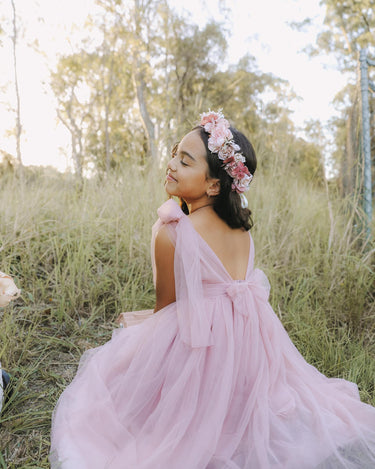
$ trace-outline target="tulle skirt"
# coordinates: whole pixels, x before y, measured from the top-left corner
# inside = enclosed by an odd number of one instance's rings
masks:
[[[212,318],[213,346],[192,348],[181,340],[176,315],[175,302],[152,316],[147,312],[129,315],[130,327],[116,330],[108,344],[85,352],[75,379],[61,395],[53,417],[51,456],[52,468],[81,469],[336,469],[375,469],[375,408],[360,402],[356,385],[340,379],[329,379],[307,364],[292,343],[269,304],[248,314],[234,314],[232,304],[228,296],[218,295],[205,300],[206,313]]]

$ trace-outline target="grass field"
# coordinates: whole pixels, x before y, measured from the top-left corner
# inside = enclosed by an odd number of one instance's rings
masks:
[[[48,468],[49,435],[51,414],[59,395],[73,377],[81,354],[88,348],[102,344],[110,338],[116,316],[122,311],[152,308],[154,300],[149,252],[150,232],[158,206],[166,199],[162,187],[162,174],[156,170],[144,172],[134,166],[104,180],[87,180],[80,190],[72,177],[59,175],[29,175],[23,187],[12,177],[0,179],[0,269],[13,275],[22,292],[22,297],[0,312],[0,361],[14,378],[14,392],[0,419],[0,468]],[[369,245],[364,250],[352,228],[354,211],[348,202],[330,194],[331,215],[325,191],[292,178],[286,181],[275,169],[266,175],[259,172],[248,195],[255,222],[253,233],[256,251],[255,264],[265,271],[272,285],[271,304],[304,357],[326,375],[342,377],[358,383],[362,400],[375,405],[375,361],[374,252]]]

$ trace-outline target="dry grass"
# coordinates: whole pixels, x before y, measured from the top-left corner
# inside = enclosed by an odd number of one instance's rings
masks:
[[[149,258],[150,232],[156,209],[165,199],[162,188],[161,176],[157,170],[145,173],[132,167],[106,180],[89,180],[80,191],[69,176],[30,176],[23,188],[12,178],[0,180],[1,225],[0,230],[1,270],[10,272],[23,291],[22,298],[1,313],[0,344],[0,361],[15,379],[13,394],[1,417],[0,440],[0,468],[46,468],[51,414],[58,396],[73,377],[80,356],[86,349],[103,343],[110,338],[114,320],[119,312],[153,307],[154,297]],[[308,360],[329,376],[338,376],[358,382],[363,400],[375,404],[375,371],[373,254],[370,249],[362,250],[351,229],[351,211],[344,202],[333,199],[334,219],[329,218],[325,192],[296,180],[287,182],[275,170],[275,174],[258,175],[249,194],[256,224],[253,233],[256,249],[256,264],[267,272],[272,286],[271,302],[298,348]]]

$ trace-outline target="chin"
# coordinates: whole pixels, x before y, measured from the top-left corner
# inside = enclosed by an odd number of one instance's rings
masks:
[[[170,188],[169,188],[167,183],[164,187],[165,190],[167,194],[171,196],[175,196],[179,197],[179,195],[174,191]]]

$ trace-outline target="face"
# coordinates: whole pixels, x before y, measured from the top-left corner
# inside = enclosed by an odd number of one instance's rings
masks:
[[[177,196],[182,198],[188,203],[192,203],[202,199],[206,198],[212,187],[214,180],[208,176],[209,170],[206,158],[206,151],[205,146],[199,135],[199,130],[194,130],[187,134],[178,145],[177,150],[173,157],[169,162],[167,166],[167,173],[165,185],[165,189],[169,195]]]

